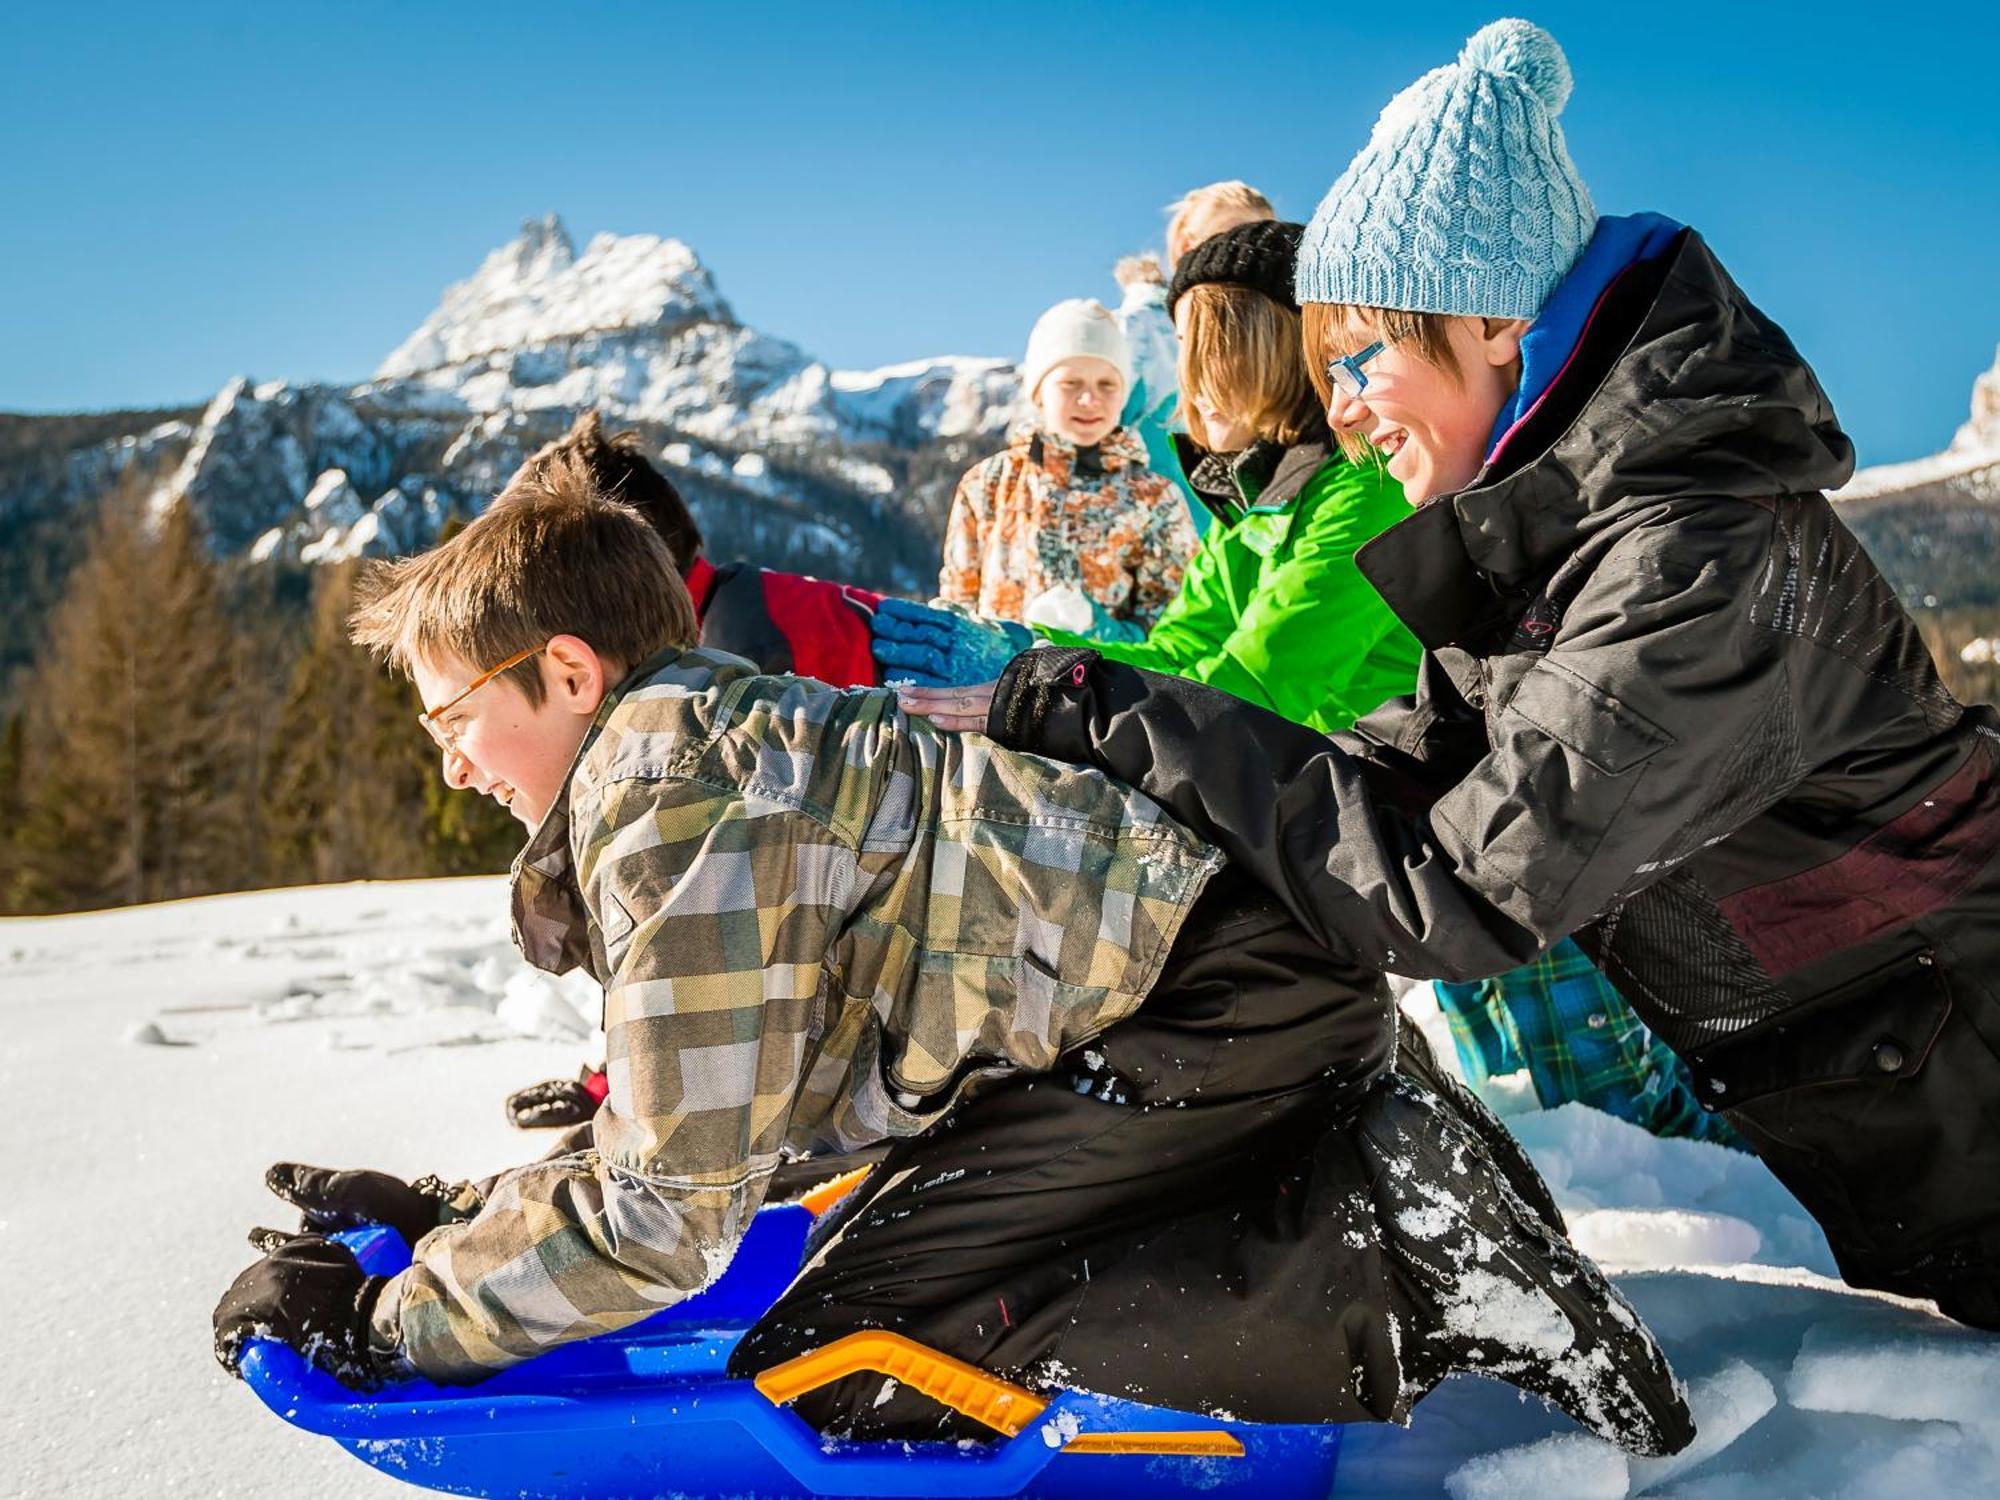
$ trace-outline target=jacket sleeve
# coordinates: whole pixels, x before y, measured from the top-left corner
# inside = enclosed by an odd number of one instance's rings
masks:
[[[1223,587],[1230,544],[1215,531],[1189,570],[1181,593],[1142,645],[1097,644],[1101,656],[1208,684],[1293,721],[1322,728],[1344,727],[1379,704],[1380,690],[1359,692],[1356,679],[1372,653],[1403,627],[1354,562],[1356,551],[1397,517],[1383,506],[1385,498],[1405,514],[1400,497],[1383,497],[1380,478],[1350,463],[1331,465],[1315,483],[1334,489],[1301,499],[1311,507],[1288,557],[1259,579],[1238,615]],[[1414,641],[1406,641],[1412,671],[1418,651]],[[1060,644],[1085,645],[1081,638],[1058,639]]]
[[[585,1146],[500,1175],[472,1218],[431,1232],[377,1303],[377,1343],[396,1345],[418,1373],[438,1381],[474,1381],[557,1345],[631,1324],[704,1288],[725,1268],[767,1189],[798,1085],[829,936],[855,883],[855,852],[817,819],[780,807],[747,809],[744,797],[688,783],[639,779],[603,788],[592,828],[579,830],[578,882],[603,934],[608,970],[605,1017],[609,1093]]]
[[[1718,771],[1779,712],[1787,689],[1780,650],[1749,617],[1755,574],[1769,552],[1769,514],[1746,504],[1711,526],[1642,532],[1611,552],[1572,602],[1550,651],[1526,672],[1476,758],[1439,753],[1437,710],[1420,695],[1331,739],[1196,684],[1151,676],[1077,652],[1027,653],[1003,679],[989,728],[1002,742],[1096,765],[1144,790],[1270,887],[1329,950],[1414,977],[1472,979],[1515,968],[1752,813],[1756,798],[1776,799],[1782,783],[1750,788]]]
[[[976,605],[979,597],[988,464],[982,463],[965,472],[955,492],[945,531],[937,597],[945,602],[971,606]]]
[[[1179,592],[1187,563],[1198,544],[1185,504],[1174,485],[1149,470],[1145,472],[1144,502],[1149,508],[1134,562],[1134,584],[1129,618],[1149,631]]]

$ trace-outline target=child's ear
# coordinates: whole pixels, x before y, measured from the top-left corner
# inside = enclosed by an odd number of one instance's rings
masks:
[[[612,684],[610,665],[588,642],[574,635],[553,636],[545,650],[554,680],[551,686],[557,699],[570,711],[582,714],[594,714]]]
[[[1505,367],[1519,363],[1521,340],[1532,323],[1526,319],[1483,318],[1481,322],[1480,345],[1486,362],[1495,367]]]

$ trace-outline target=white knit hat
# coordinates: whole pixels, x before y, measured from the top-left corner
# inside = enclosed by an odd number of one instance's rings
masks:
[[[1031,331],[1021,370],[1022,390],[1032,400],[1043,378],[1055,364],[1072,357],[1089,356],[1106,360],[1117,368],[1129,391],[1131,380],[1131,364],[1128,342],[1115,316],[1095,299],[1074,298],[1061,301],[1042,314]]]

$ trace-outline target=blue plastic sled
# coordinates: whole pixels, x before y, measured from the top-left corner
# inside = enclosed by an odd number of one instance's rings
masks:
[[[1332,1493],[1341,1427],[1240,1424],[1084,1393],[1057,1394],[1013,1436],[986,1443],[837,1441],[826,1439],[747,1380],[729,1379],[725,1366],[734,1343],[796,1275],[811,1214],[790,1205],[762,1209],[724,1276],[704,1292],[625,1331],[564,1346],[474,1387],[411,1382],[365,1397],[338,1385],[280,1343],[258,1341],[245,1350],[242,1374],[262,1401],[291,1424],[327,1436],[376,1469],[416,1485],[465,1495],[559,1497],[1072,1497],[1093,1500],[1139,1494],[1323,1498]],[[341,1236],[371,1272],[389,1275],[408,1262],[407,1246],[390,1230],[377,1228]],[[1185,1452],[1103,1451],[1142,1446],[1171,1449],[1191,1443],[1241,1451],[1239,1456],[1186,1456]]]

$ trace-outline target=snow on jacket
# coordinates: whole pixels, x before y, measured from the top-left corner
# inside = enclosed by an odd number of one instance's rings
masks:
[[[1028,606],[1041,595],[1061,587],[1077,588],[1114,618],[1149,628],[1176,593],[1196,539],[1179,491],[1145,464],[1144,448],[1126,428],[1115,429],[1102,443],[1082,449],[1032,424],[1010,433],[1009,448],[968,470],[956,491],[947,526],[938,597],[993,618],[1026,622]]]
[[[1289,446],[1261,442],[1232,461],[1211,458],[1196,467],[1193,478],[1216,517],[1185,574],[1180,592],[1141,642],[1108,644],[1045,628],[1037,633],[1064,646],[1093,645],[1106,658],[1203,682],[1319,729],[1344,728],[1385,701],[1408,693],[1414,686],[1421,648],[1354,563],[1359,547],[1411,513],[1399,486],[1377,465],[1352,463],[1320,441]]]
[[[472,1381],[561,1343],[626,1326],[703,1288],[725,1268],[785,1148],[846,1150],[936,1123],[972,1078],[1010,1067],[1038,1069],[1138,1008],[1219,857],[1140,796],[1092,772],[949,736],[904,715],[888,690],[838,691],[804,679],[753,675],[738,659],[695,650],[655,657],[602,706],[561,798],[516,860],[512,881],[516,941],[528,962],[555,974],[583,965],[604,985],[609,1091],[584,1148],[501,1174],[484,1191],[462,1186],[457,1206],[472,1216],[429,1233],[377,1303],[375,1337],[433,1380]]]
[[[1359,564],[1428,649],[1418,692],[1329,740],[1220,693],[1061,650],[1019,658],[993,707],[1006,742],[1097,765],[1142,787],[1266,882],[1331,950],[1414,976],[1465,978],[1506,970],[1573,931],[1646,1021],[1691,1063],[1703,1103],[1721,1110],[1825,1228],[1845,1277],[1856,1284],[1936,1299],[1958,1319],[2000,1327],[2000,725],[1991,707],[1962,708],[1940,684],[1913,621],[1821,492],[1848,477],[1853,454],[1818,383],[1784,334],[1735,287],[1698,234],[1683,230],[1666,254],[1629,268],[1601,298],[1567,366],[1466,490],[1431,502],[1361,552]]]

